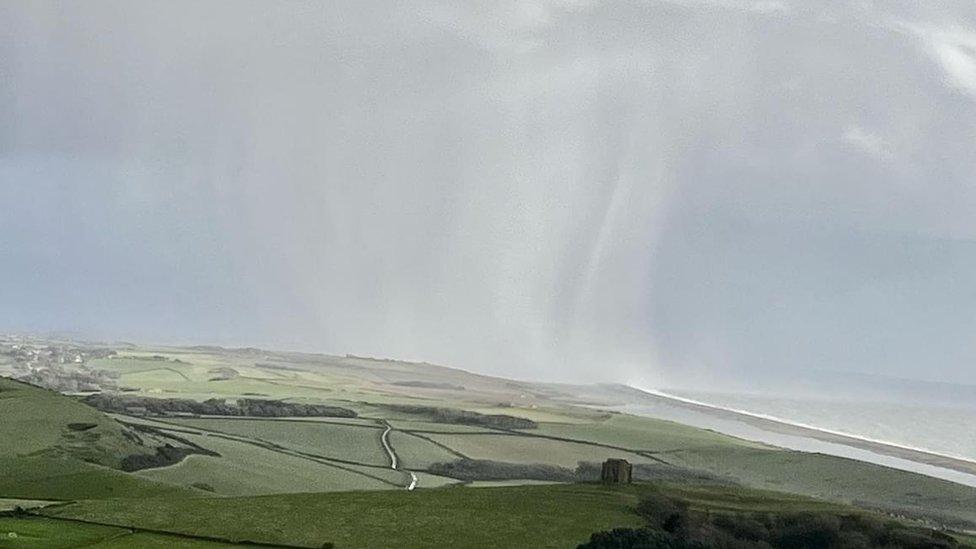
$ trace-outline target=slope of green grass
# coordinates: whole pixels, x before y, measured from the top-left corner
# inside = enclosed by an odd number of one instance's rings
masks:
[[[8,549],[73,549],[81,547],[96,549],[148,549],[157,548],[164,549],[177,548],[184,549],[225,548],[237,546],[231,544],[152,533],[134,532],[124,528],[79,523],[36,517],[19,518],[9,517],[0,517],[0,548]]]
[[[112,500],[83,502],[45,510],[44,514],[208,535],[302,545],[314,547],[328,540],[340,547],[409,548],[432,547],[573,547],[587,540],[592,532],[619,527],[637,526],[642,522],[632,509],[641,494],[662,490],[691,502],[695,507],[717,511],[806,511],[843,510],[848,508],[785,494],[726,487],[700,487],[692,489],[667,485],[640,485],[609,487],[593,484],[567,484],[483,488],[457,487],[429,490],[382,492],[353,492],[329,494],[299,494],[241,498],[206,498],[187,500],[156,499],[127,505]]]
[[[24,458],[0,458],[0,495],[7,498],[40,499],[58,499],[62,500],[96,498],[132,498],[162,496],[192,495],[194,491],[179,487],[155,482],[122,472],[70,459]]]
[[[0,494],[4,497],[58,499],[101,497],[138,497],[186,492],[179,488],[146,481],[110,468],[118,466],[124,456],[140,453],[152,453],[154,449],[137,443],[120,423],[100,412],[69,397],[0,377]]]
[[[329,540],[338,547],[407,548],[447,547],[572,547],[588,538],[591,532],[616,526],[636,525],[638,521],[630,508],[636,500],[633,491],[614,491],[595,486],[534,486],[502,488],[448,488],[432,490],[279,495],[250,498],[211,498],[187,500],[147,500],[135,505],[126,505],[112,500],[83,502],[51,510],[46,513],[115,523],[242,539],[289,543],[316,547]]]
[[[0,379],[0,457],[32,456],[69,457],[118,468],[123,456],[147,452],[146,448],[126,437],[122,426],[100,412],[71,398],[43,389],[5,378]]]

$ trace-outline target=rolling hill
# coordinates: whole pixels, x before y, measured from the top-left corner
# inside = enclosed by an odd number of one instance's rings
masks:
[[[80,520],[89,522],[78,535],[118,536],[133,542],[171,534],[187,535],[195,547],[244,540],[300,546],[383,546],[390,539],[409,547],[442,543],[463,532],[472,547],[488,544],[491,529],[507,532],[502,541],[561,546],[583,543],[590,532],[637,524],[631,509],[647,487],[667,487],[668,492],[710,501],[708,507],[748,501],[747,508],[771,512],[784,508],[878,512],[914,523],[961,529],[976,529],[976,489],[922,475],[838,457],[786,450],[672,422],[599,409],[628,389],[528,383],[485,376],[429,364],[243,349],[116,346],[42,341],[0,355],[0,373],[64,388],[85,386],[65,394],[0,377],[0,435],[12,443],[0,447],[0,499],[51,500],[58,504],[24,516],[0,518],[0,538],[5,524],[39,536]],[[622,491],[598,487],[599,464],[609,457],[631,461],[638,484]],[[60,354],[81,357],[81,363],[37,359]],[[548,529],[537,529],[542,516],[563,516]]]

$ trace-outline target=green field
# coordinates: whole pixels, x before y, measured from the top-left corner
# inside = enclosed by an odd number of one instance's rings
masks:
[[[237,547],[236,544],[194,539],[157,533],[135,532],[124,528],[76,523],[38,517],[20,518],[0,517],[0,547],[12,549],[75,549],[81,547],[97,549],[134,549],[138,548],[181,549],[215,549]]]
[[[79,503],[43,511],[46,515],[79,518],[95,521],[196,534],[302,545],[312,547],[328,541],[339,547],[408,548],[439,547],[572,547],[586,540],[593,531],[640,524],[632,509],[641,493],[661,489],[692,503],[695,507],[717,511],[821,511],[845,509],[839,506],[785,494],[732,488],[686,488],[668,485],[608,488],[598,485],[577,484],[466,488],[389,492],[279,495],[262,497],[178,500],[169,499],[149,500],[133,505],[108,500]]]
[[[962,528],[976,528],[976,489],[928,477],[836,457],[788,451],[670,422],[567,405],[569,386],[536,386],[417,363],[246,350],[128,349],[114,358],[93,359],[90,365],[110,372],[125,393],[155,398],[208,399],[264,398],[337,406],[358,412],[359,418],[151,417],[131,408],[108,416],[70,397],[0,378],[0,456],[0,511],[14,509],[20,500],[62,500],[38,513],[103,522],[137,530],[12,516],[0,517],[0,547],[199,547],[220,545],[216,541],[168,537],[165,532],[239,540],[259,540],[313,547],[332,541],[339,547],[574,547],[595,531],[640,524],[632,508],[642,493],[664,489],[699,509],[730,512],[851,510],[845,504]],[[457,416],[390,408],[390,404],[445,408],[532,419],[537,427],[517,430],[431,421],[458,421]],[[171,443],[200,448],[219,455],[194,454],[132,473],[118,470],[125,455],[154,453],[159,445]],[[629,460],[645,484],[614,488],[576,482],[592,479],[601,462],[614,456]],[[389,425],[388,441],[399,462],[395,471],[381,437]],[[461,459],[488,460],[495,463],[451,463]],[[408,492],[413,473],[417,489]]]
[[[333,465],[298,456],[284,454],[257,446],[210,436],[183,435],[188,439],[220,453],[222,457],[190,456],[181,463],[167,467],[140,471],[137,476],[151,480],[185,486],[200,484],[209,485],[217,494],[236,495],[250,495],[295,492],[389,489],[393,486],[342,466]]]
[[[574,468],[582,461],[601,462],[609,458],[623,458],[635,463],[654,463],[653,459],[630,452],[612,449],[575,442],[569,442],[535,437],[504,434],[481,435],[477,434],[426,434],[430,439],[472,458],[528,464],[543,463]]]
[[[586,540],[591,532],[616,526],[634,525],[638,522],[630,507],[637,501],[633,491],[616,491],[587,486],[533,486],[497,488],[454,488],[391,492],[281,495],[252,498],[173,500],[146,500],[136,507],[109,500],[84,502],[50,510],[48,514],[190,533],[242,538],[315,547],[332,541],[337,547],[410,548],[445,547],[569,547]]]
[[[224,433],[275,443],[295,450],[325,457],[372,465],[385,466],[390,462],[379,440],[383,427],[379,425],[363,426],[310,421],[272,421],[256,419],[184,419],[180,418],[169,422],[199,429]]]
[[[390,441],[402,463],[404,468],[411,469],[427,469],[434,463],[455,461],[459,457],[448,450],[420,437],[401,431],[392,431]]]
[[[669,421],[638,417],[624,414],[612,414],[606,420],[586,423],[542,423],[538,429],[529,431],[528,434],[541,434],[653,452],[667,452],[677,450],[692,450],[706,448],[729,447],[763,447],[760,445],[714,432],[683,425]]]

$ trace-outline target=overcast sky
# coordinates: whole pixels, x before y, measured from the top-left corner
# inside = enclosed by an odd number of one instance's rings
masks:
[[[824,369],[976,383],[976,2],[654,0],[465,2],[122,1],[2,2],[0,10],[0,331],[62,331],[109,339],[262,346],[419,359],[520,378],[696,384]]]

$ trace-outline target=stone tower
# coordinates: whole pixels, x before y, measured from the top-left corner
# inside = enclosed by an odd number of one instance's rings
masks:
[[[621,459],[608,459],[602,464],[601,478],[602,482],[610,484],[622,484],[631,483],[632,477],[632,466],[628,461]]]

